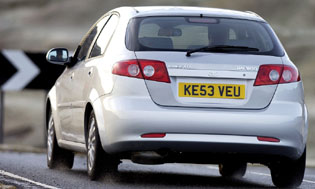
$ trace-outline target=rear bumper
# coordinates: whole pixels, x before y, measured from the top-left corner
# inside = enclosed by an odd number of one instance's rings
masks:
[[[181,158],[173,160],[175,162],[186,162],[213,163],[231,159],[235,159],[239,158],[244,161],[251,162],[259,162],[259,163],[272,161],[278,158],[283,158],[296,159],[300,157],[300,153],[295,145],[282,142],[277,144],[266,142],[259,142],[256,137],[248,136],[217,135],[175,134],[168,134],[162,139],[141,139],[122,141],[117,142],[111,145],[109,149],[116,153],[146,151],[153,151],[170,154],[174,154]],[[193,155],[193,159],[189,157]]]
[[[100,137],[104,150],[112,154],[119,154],[127,152],[168,150],[171,151],[191,153],[204,153],[235,154],[248,157],[252,157],[263,155],[266,157],[276,157],[280,156],[292,159],[298,159],[302,154],[306,145],[307,131],[307,111],[303,101],[299,99],[291,99],[300,97],[281,98],[287,92],[279,87],[272,102],[267,108],[260,110],[242,110],[220,109],[194,108],[162,107],[153,103],[149,95],[143,96],[104,96],[95,101],[94,106],[99,127]],[[165,138],[141,138],[141,135],[148,133],[166,133]],[[280,139],[280,142],[268,142],[258,141],[257,136],[271,137]],[[291,85],[297,85],[291,87],[299,87],[300,83],[290,84]]]

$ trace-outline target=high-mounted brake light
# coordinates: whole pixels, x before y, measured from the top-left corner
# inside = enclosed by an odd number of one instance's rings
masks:
[[[115,64],[113,67],[112,73],[118,75],[132,77],[155,81],[162,82],[170,83],[169,75],[168,74],[167,69],[164,62],[159,61],[155,60],[145,60],[142,59],[138,60],[131,60],[121,61]]]
[[[289,66],[285,65],[261,65],[258,72],[254,85],[255,86],[265,85],[269,85],[287,83],[295,82],[300,81],[300,77],[297,69],[294,67]]]

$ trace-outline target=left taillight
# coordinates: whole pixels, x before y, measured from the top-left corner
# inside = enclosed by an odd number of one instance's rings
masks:
[[[261,65],[258,72],[254,85],[254,86],[269,85],[287,83],[295,82],[300,81],[300,78],[298,70],[294,67],[289,66],[285,65]]]
[[[141,78],[143,78],[142,74],[140,70],[140,68],[138,64],[137,60],[127,60],[125,61],[121,61],[114,64],[112,71],[113,74],[118,75],[130,77]]]
[[[138,60],[132,59],[134,60],[127,60],[118,62],[113,66],[112,73],[118,75],[137,78],[140,78],[148,80],[170,83],[170,81],[166,66],[164,62],[155,60],[146,60],[142,59]]]

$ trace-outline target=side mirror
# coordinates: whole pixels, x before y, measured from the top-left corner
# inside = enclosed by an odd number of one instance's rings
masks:
[[[54,48],[50,50],[49,50],[46,55],[46,60],[50,63],[60,65],[66,65],[70,63],[69,53],[67,49],[65,48]]]

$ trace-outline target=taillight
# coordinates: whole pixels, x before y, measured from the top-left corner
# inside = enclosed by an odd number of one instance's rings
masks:
[[[125,61],[122,61],[117,63],[113,66],[112,73],[118,75],[126,76],[130,77],[143,78],[142,74],[140,70],[140,68],[138,64],[137,60],[129,60]]]
[[[280,83],[288,83],[300,81],[300,76],[298,70],[296,68],[288,66],[284,66],[283,73],[282,71],[282,76],[280,80]]]
[[[149,80],[158,81],[163,82],[170,83],[170,81],[168,73],[164,62],[153,60],[138,60],[140,64],[141,69],[143,73],[144,79]]]
[[[145,60],[142,59],[138,60],[131,60],[121,61],[115,64],[113,67],[112,73],[118,75],[126,76],[131,77],[140,78],[148,80],[152,80],[154,81],[170,83],[169,75],[168,74],[167,69],[164,62],[153,60]]]
[[[293,67],[285,65],[261,65],[258,72],[254,85],[254,86],[267,85],[279,84],[284,83],[288,83],[300,81],[300,77],[297,69]]]

